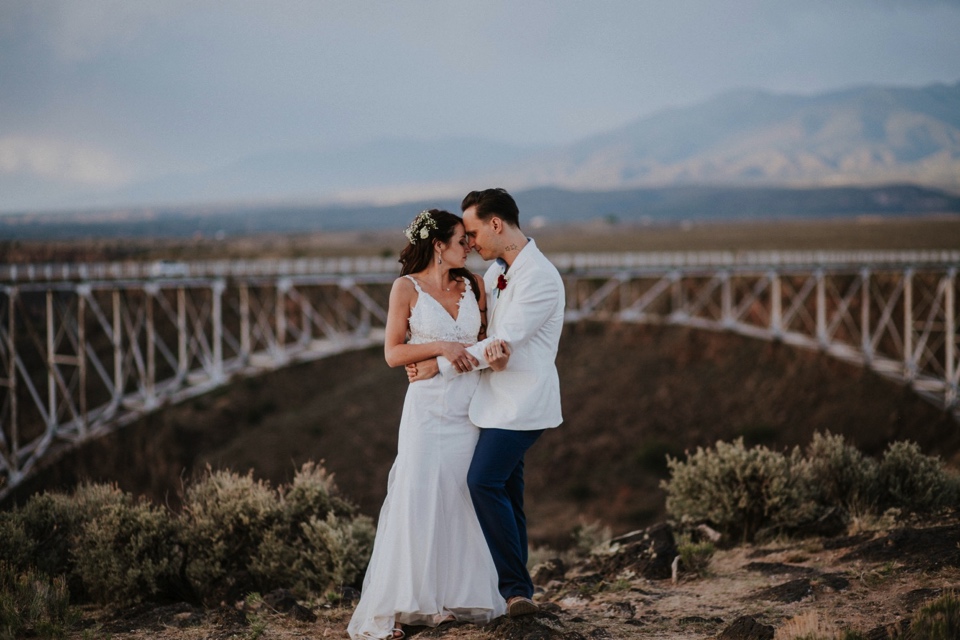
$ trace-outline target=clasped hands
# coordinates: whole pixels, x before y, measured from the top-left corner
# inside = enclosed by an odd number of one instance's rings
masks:
[[[449,360],[458,373],[464,373],[473,370],[480,362],[467,351],[465,345],[455,342],[443,343],[442,356]],[[506,368],[510,353],[510,348],[504,340],[495,339],[485,346],[484,357],[492,370],[501,371]],[[440,373],[436,357],[427,360],[406,365],[406,371],[409,383],[429,379]]]

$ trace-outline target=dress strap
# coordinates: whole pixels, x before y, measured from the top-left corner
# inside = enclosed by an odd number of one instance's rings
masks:
[[[408,274],[408,275],[403,276],[413,282],[415,288],[418,293],[422,293],[422,291],[419,283],[413,276]]]

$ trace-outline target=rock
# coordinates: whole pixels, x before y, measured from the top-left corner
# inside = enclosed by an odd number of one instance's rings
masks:
[[[775,631],[774,627],[757,622],[752,616],[743,616],[738,618],[718,636],[718,640],[773,640]]]
[[[290,591],[283,589],[277,589],[264,595],[262,599],[265,604],[278,612],[285,613],[290,611],[297,603],[296,599]]]
[[[696,527],[695,531],[699,534],[699,541],[707,540],[713,543],[719,543],[722,537],[721,533],[717,531],[705,524],[701,524]]]
[[[814,569],[802,566],[780,563],[758,562],[751,562],[744,566],[745,570],[757,572],[767,575],[776,575],[780,574],[791,575],[809,575],[817,573]]]
[[[352,607],[355,603],[359,601],[361,594],[357,589],[347,586],[343,586],[338,589],[337,593],[339,606],[348,607]]]
[[[671,563],[678,554],[672,528],[669,524],[661,523],[641,531],[632,532],[614,539],[610,542],[617,551],[605,556],[597,556],[594,562],[595,567],[610,581],[615,580],[620,573],[628,569],[648,579],[669,579],[671,575]]]
[[[799,578],[779,585],[761,590],[755,593],[753,597],[764,600],[788,603],[800,601],[813,594],[812,585],[809,578]]]
[[[911,571],[937,571],[945,567],[960,567],[960,547],[955,543],[960,537],[960,524],[952,524],[922,528],[907,527],[891,531],[887,535],[867,541],[839,559],[843,563],[861,560],[872,562],[884,562],[895,561]]]
[[[928,601],[937,598],[943,593],[943,589],[939,588],[922,588],[912,590],[905,594],[900,598],[901,602],[907,610],[913,611],[919,608]]]
[[[562,612],[562,608],[557,603],[547,601],[538,603],[541,611],[548,613],[554,614],[558,614]]]
[[[636,609],[634,605],[627,601],[618,601],[616,602],[610,602],[606,604],[606,609],[614,616],[626,618],[633,618],[636,613]]]
[[[843,574],[831,573],[829,574],[823,574],[817,577],[817,581],[824,586],[835,591],[841,591],[849,587],[849,581]]]
[[[887,640],[900,639],[906,637],[910,625],[908,620],[904,620],[892,624],[876,627],[872,629],[865,634],[865,640]]]
[[[311,611],[298,603],[292,593],[284,589],[277,589],[263,596],[264,604],[281,613],[286,613],[296,620],[304,622],[316,622],[317,616]]]
[[[504,640],[588,640],[585,636],[577,632],[565,629],[563,624],[558,616],[541,611],[539,613],[512,619],[505,616],[496,619],[484,628],[493,632],[494,637]]]
[[[531,577],[534,584],[541,585],[545,585],[554,580],[563,580],[566,573],[566,566],[562,559],[558,558],[553,558],[536,566],[531,573]]]

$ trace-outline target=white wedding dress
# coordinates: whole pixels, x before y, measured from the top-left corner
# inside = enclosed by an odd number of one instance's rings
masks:
[[[388,492],[380,513],[372,556],[363,583],[361,597],[347,629],[351,639],[390,638],[396,623],[435,626],[451,615],[458,621],[486,622],[505,613],[506,604],[498,591],[497,572],[477,519],[465,480],[480,431],[468,418],[468,407],[480,377],[477,371],[445,379],[441,376],[410,384],[404,404],[399,430],[398,454],[388,478]],[[460,301],[456,320],[412,279],[419,295],[409,318],[410,343],[419,344],[436,341],[476,342],[480,326],[480,311],[469,283]]]

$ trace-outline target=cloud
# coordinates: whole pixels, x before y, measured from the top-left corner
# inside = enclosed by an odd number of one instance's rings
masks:
[[[88,61],[106,52],[121,50],[135,41],[144,30],[156,28],[162,22],[181,11],[185,3],[178,0],[170,0],[163,3],[143,3],[124,0],[98,0],[94,2],[73,2],[69,0],[47,0],[39,2],[21,3],[14,2],[5,8],[3,18],[10,36],[15,31],[38,40],[63,62],[76,63]]]
[[[18,175],[80,186],[114,188],[128,183],[133,177],[129,168],[110,154],[92,147],[58,140],[23,136],[0,137],[0,175]]]

